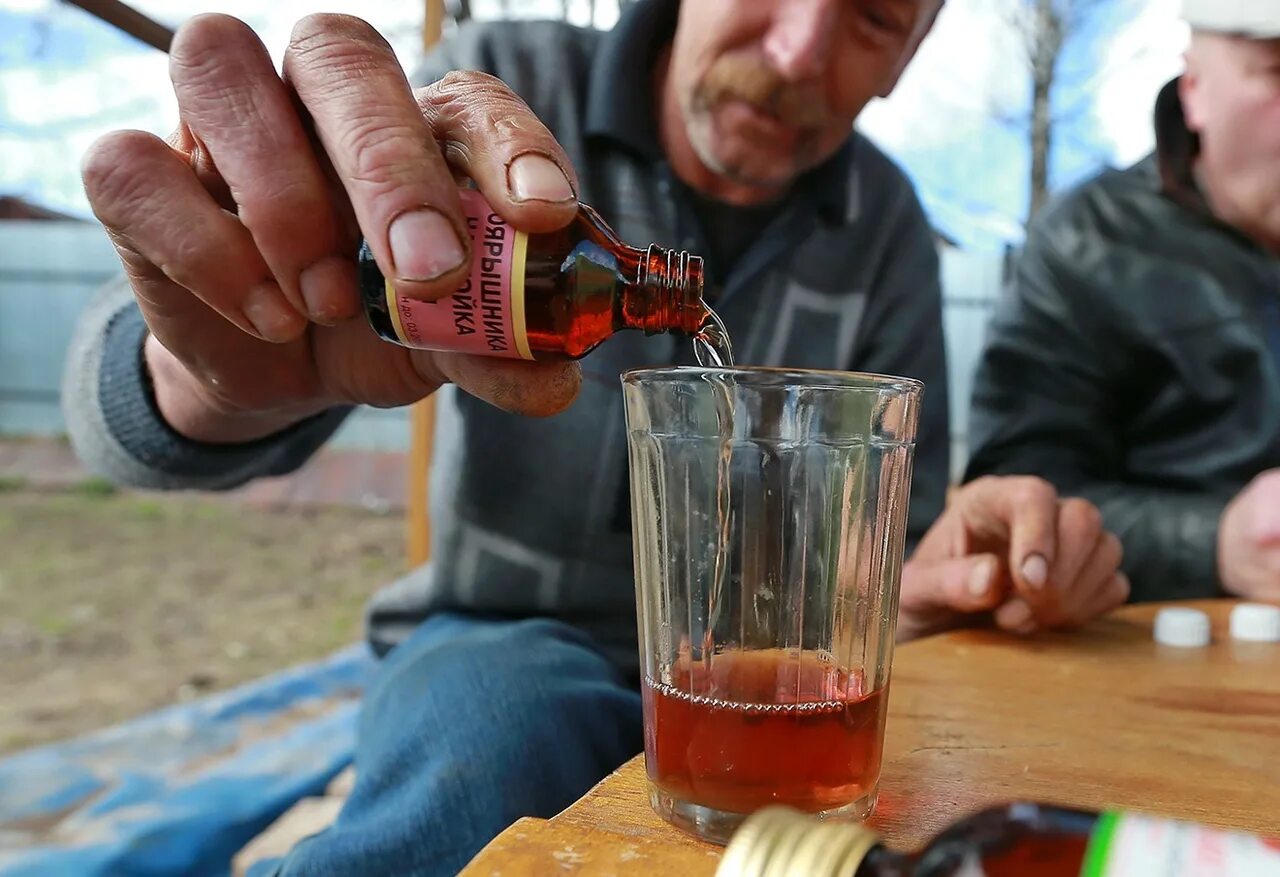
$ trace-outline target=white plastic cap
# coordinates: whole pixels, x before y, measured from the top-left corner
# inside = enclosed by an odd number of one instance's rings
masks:
[[[1210,621],[1208,615],[1200,610],[1179,607],[1161,609],[1157,614],[1154,627],[1154,637],[1157,642],[1164,645],[1188,648],[1206,647],[1210,641]]]
[[[1233,639],[1256,642],[1280,642],[1280,607],[1271,605],[1245,603],[1234,607],[1230,616],[1230,632]]]

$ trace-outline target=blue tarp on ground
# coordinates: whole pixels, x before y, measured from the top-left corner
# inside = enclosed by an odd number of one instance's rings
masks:
[[[222,877],[230,873],[231,857],[297,800],[318,793],[351,761],[358,701],[376,663],[364,645],[349,648],[321,662],[296,668],[211,697],[174,707],[80,738],[0,759],[0,876],[5,877],[114,877],[181,874],[193,877]]]

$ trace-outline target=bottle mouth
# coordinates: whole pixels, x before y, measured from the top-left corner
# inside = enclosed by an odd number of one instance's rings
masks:
[[[649,289],[655,303],[651,316],[655,324],[652,330],[645,328],[648,333],[676,330],[691,336],[699,331],[706,317],[706,308],[703,301],[704,285],[704,258],[684,251],[649,245],[642,263],[642,275],[639,279],[641,284]]]

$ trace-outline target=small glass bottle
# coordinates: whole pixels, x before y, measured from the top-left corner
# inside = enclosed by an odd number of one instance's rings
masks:
[[[1255,877],[1280,873],[1280,841],[1146,815],[1111,811],[1098,813],[1024,803],[1017,803],[980,812],[957,822],[938,835],[919,854],[907,855],[885,849],[872,829],[857,823],[823,822],[792,809],[777,807],[762,809],[743,822],[727,848],[716,877]]]
[[[475,189],[461,189],[460,193],[472,244],[473,264],[471,276],[453,295],[432,303],[401,297],[379,269],[366,243],[358,259],[362,303],[371,325],[382,338],[409,347],[526,359],[578,359],[619,330],[696,334],[709,318],[703,299],[703,259],[686,253],[654,246],[643,250],[624,245],[593,209],[581,204],[575,219],[564,229],[544,234],[527,234],[510,227]]]

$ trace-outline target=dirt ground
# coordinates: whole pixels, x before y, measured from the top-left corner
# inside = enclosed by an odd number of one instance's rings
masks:
[[[70,490],[48,492],[0,482],[0,704],[0,753],[82,733],[158,707],[226,688],[284,667],[325,655],[360,638],[363,603],[375,589],[401,572],[404,556],[403,517],[343,509],[268,511],[209,497],[122,494],[92,480]]]

